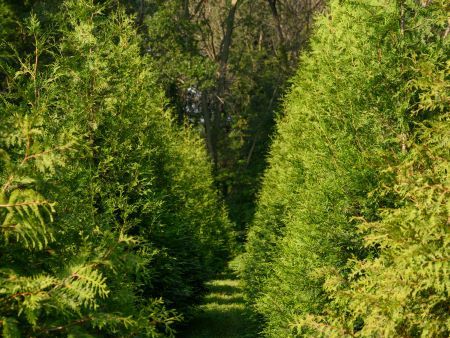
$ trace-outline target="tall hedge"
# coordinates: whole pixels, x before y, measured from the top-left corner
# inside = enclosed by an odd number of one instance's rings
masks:
[[[317,19],[310,52],[304,55],[285,101],[285,114],[278,120],[277,134],[273,144],[255,219],[249,233],[243,273],[248,300],[265,320],[265,334],[270,337],[325,336],[398,336],[427,337],[448,335],[450,327],[448,308],[449,237],[448,232],[449,192],[448,73],[448,8],[445,1],[358,1],[331,1],[328,12]]]
[[[4,337],[31,337],[66,336],[73,337],[138,336],[159,337],[173,334],[173,323],[181,319],[180,313],[198,297],[203,281],[223,265],[226,260],[231,235],[227,218],[212,184],[209,164],[200,141],[189,132],[174,128],[162,92],[156,83],[151,60],[141,55],[139,40],[130,18],[111,0],[100,5],[91,0],[67,0],[49,17],[44,28],[33,13],[27,23],[28,33],[35,49],[31,55],[19,55],[21,69],[5,68],[7,89],[1,93],[0,110],[0,326]]]

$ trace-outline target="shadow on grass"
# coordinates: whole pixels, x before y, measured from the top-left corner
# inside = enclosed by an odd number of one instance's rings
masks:
[[[238,286],[234,285],[228,285],[222,283],[218,285],[212,284],[217,281],[212,281],[214,282],[209,282],[207,285],[208,291],[211,293],[217,293],[230,294],[237,293],[241,292],[241,290]],[[231,281],[231,279],[226,279],[228,280],[223,280],[226,281]]]
[[[199,307],[197,316],[190,322],[187,329],[177,335],[180,338],[253,338],[258,337],[257,332],[257,325],[252,319],[250,311],[246,307],[239,282],[234,275],[229,273],[219,276],[219,279],[207,283],[207,287],[209,292],[204,298],[203,304]]]
[[[233,296],[229,296],[225,297],[217,295],[209,295],[207,296],[206,296],[204,301],[206,304],[213,303],[221,305],[244,304],[244,299],[242,295]]]

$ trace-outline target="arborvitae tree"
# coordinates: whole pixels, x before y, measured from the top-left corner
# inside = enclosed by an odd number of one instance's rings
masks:
[[[321,316],[296,317],[296,328],[312,337],[446,337],[450,334],[449,305],[450,244],[448,231],[450,210],[449,176],[450,150],[450,123],[448,114],[422,126],[415,135],[415,139],[407,142],[408,152],[400,164],[386,169],[387,173],[395,175],[391,184],[382,187],[378,193],[396,195],[398,199],[395,207],[382,209],[380,220],[373,222],[364,222],[359,227],[360,232],[365,234],[364,241],[366,246],[380,253],[376,256],[363,260],[351,260],[347,267],[352,270],[346,279],[338,275],[327,278],[325,288],[329,297],[332,301]],[[448,102],[448,94],[442,93],[444,99]],[[422,98],[430,99],[429,92]]]
[[[249,300],[266,321],[265,334],[272,337],[333,335],[338,336],[444,336],[448,331],[448,311],[443,310],[448,304],[448,233],[444,229],[448,213],[448,174],[444,169],[448,164],[448,133],[444,132],[447,122],[438,122],[416,137],[416,124],[435,119],[448,113],[448,26],[445,1],[428,2],[371,0],[367,1],[333,1],[328,13],[319,19],[311,45],[311,52],[304,56],[285,104],[286,115],[278,122],[278,133],[271,151],[270,168],[266,174],[256,217],[248,238],[244,275]],[[397,168],[397,178],[385,171],[389,168]],[[433,149],[426,155],[422,143]],[[430,164],[434,155],[440,163]],[[426,225],[428,230],[418,230]]]
[[[326,279],[324,286],[331,303],[327,305],[322,316],[309,316],[297,319],[297,327],[313,337],[375,337],[447,337],[450,333],[449,297],[450,253],[449,217],[450,213],[450,142],[449,51],[448,35],[450,31],[448,20],[448,5],[444,2],[429,3],[404,3],[400,5],[400,34],[402,44],[397,56],[404,84],[397,92],[397,97],[405,98],[407,103],[403,108],[410,127],[406,137],[398,141],[401,145],[401,150],[394,159],[394,163],[382,167],[383,178],[371,195],[383,199],[389,198],[392,202],[380,210],[375,220],[361,219],[357,229],[364,238],[364,246],[373,253],[365,259],[353,259],[347,263],[348,274],[331,276]]]
[[[0,292],[0,310],[2,334],[6,337],[64,335],[75,337],[87,336],[160,336],[172,334],[172,324],[181,318],[172,311],[166,310],[165,300],[172,308],[183,308],[196,297],[203,281],[226,261],[230,234],[226,216],[211,185],[210,167],[198,141],[187,131],[179,131],[173,127],[163,94],[156,84],[150,60],[140,55],[140,44],[130,18],[111,1],[99,6],[90,0],[76,1],[66,0],[47,24],[53,29],[43,28],[33,14],[27,23],[34,45],[34,54],[20,58],[21,69],[8,74],[6,91],[2,93],[0,107],[0,221],[1,225]]]

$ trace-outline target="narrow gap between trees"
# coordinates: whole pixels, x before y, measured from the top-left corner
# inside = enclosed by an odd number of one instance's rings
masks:
[[[246,305],[242,288],[241,281],[238,277],[232,261],[228,270],[217,276],[217,278],[206,283],[207,292],[203,300],[186,329],[178,334],[177,337],[182,338],[251,338],[258,337],[258,327],[250,309]]]

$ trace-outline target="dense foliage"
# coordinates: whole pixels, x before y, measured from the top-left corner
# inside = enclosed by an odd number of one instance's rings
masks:
[[[285,102],[285,116],[278,121],[277,135],[271,150],[270,167],[266,173],[254,223],[249,233],[243,273],[249,301],[265,320],[265,334],[270,337],[322,336],[327,337],[445,337],[450,333],[449,298],[449,159],[449,91],[448,4],[444,1],[401,1],[372,0],[368,1],[332,1],[328,13],[319,18],[311,44],[311,51],[302,57],[300,67]]]
[[[450,336],[450,182],[449,47],[450,25],[448,1],[440,0],[41,0],[0,0],[0,334],[4,337],[173,337],[192,316],[205,289],[205,282],[223,272],[230,257],[241,251],[246,237],[245,252],[231,263],[241,272],[248,306],[261,326],[261,334],[268,337],[444,337]],[[215,304],[211,318],[220,319],[222,307],[231,310],[225,324],[239,317],[234,296],[204,297]],[[269,140],[276,121],[276,129],[268,158]]]
[[[0,219],[1,227],[0,250],[0,324],[3,337],[36,336],[145,336],[154,337],[172,334],[173,323],[180,320],[180,313],[198,297],[203,282],[222,267],[227,258],[231,236],[229,223],[212,185],[211,169],[200,141],[188,130],[179,130],[173,126],[164,96],[156,83],[151,61],[140,53],[140,41],[133,27],[133,20],[111,1],[99,6],[90,0],[75,1],[67,0],[51,12],[44,26],[33,13],[25,24],[33,53],[19,56],[20,69],[8,66],[11,53],[2,62],[5,79],[0,105]]]

